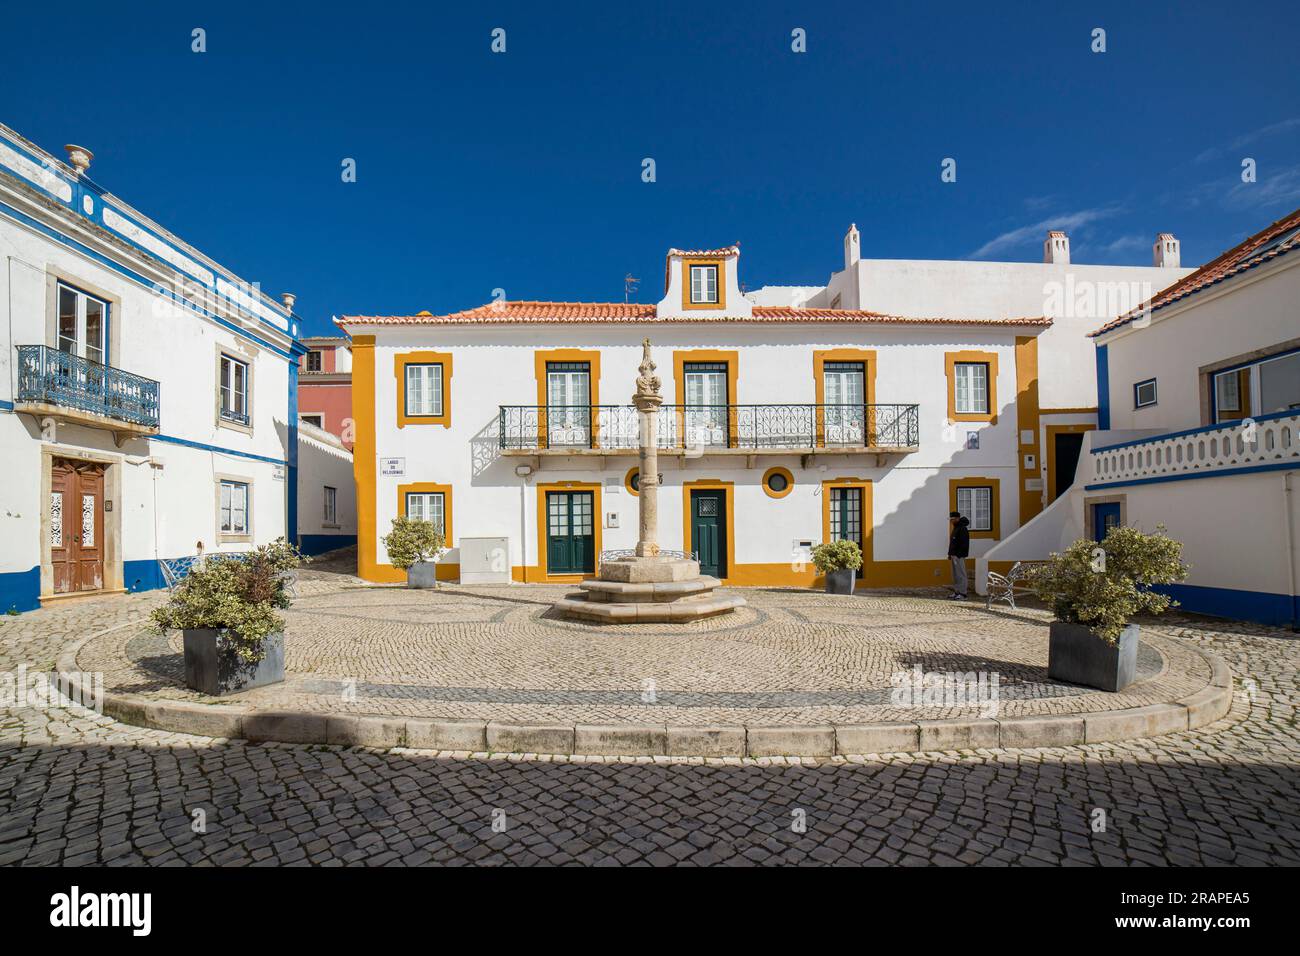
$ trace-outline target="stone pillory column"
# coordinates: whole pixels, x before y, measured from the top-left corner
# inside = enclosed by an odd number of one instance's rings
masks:
[[[658,413],[663,400],[660,391],[661,379],[655,374],[656,366],[650,355],[650,339],[643,340],[643,358],[639,370],[633,401],[639,412],[639,538],[635,551],[637,557],[653,557],[659,554],[657,517],[658,467],[657,441],[658,437]]]
[[[552,607],[563,616],[605,623],[686,623],[733,611],[746,603],[742,597],[714,592],[720,583],[716,578],[700,575],[698,562],[682,552],[661,552],[658,542],[658,416],[662,403],[661,382],[650,354],[650,340],[643,340],[643,357],[632,400],[638,412],[639,436],[639,537],[634,554],[611,555],[608,560],[601,559],[598,577],[579,583],[580,593],[568,595],[555,603]]]

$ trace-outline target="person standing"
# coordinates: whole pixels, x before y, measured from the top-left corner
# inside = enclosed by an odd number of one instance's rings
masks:
[[[969,554],[969,519],[953,510],[950,514],[950,536],[948,550],[953,579],[951,600],[962,600],[967,598],[968,578],[966,567],[966,560]]]

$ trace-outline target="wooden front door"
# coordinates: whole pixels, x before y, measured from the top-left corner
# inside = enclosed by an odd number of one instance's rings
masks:
[[[591,574],[595,572],[594,525],[593,521],[594,499],[593,492],[547,492],[547,574]]]
[[[698,557],[701,574],[722,579],[727,576],[726,521],[726,507],[725,490],[691,490],[691,548]]]
[[[98,590],[104,585],[104,464],[53,459],[51,471],[51,494],[48,509],[51,560],[55,593],[70,593]]]

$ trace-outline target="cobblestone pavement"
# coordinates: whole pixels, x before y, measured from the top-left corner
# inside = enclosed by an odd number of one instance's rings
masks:
[[[415,717],[600,724],[632,721],[681,725],[864,723],[883,720],[934,719],[980,715],[985,701],[918,708],[892,699],[894,676],[910,672],[996,675],[998,716],[1082,713],[1178,700],[1203,688],[1211,675],[1205,659],[1172,636],[1167,622],[1144,624],[1138,681],[1117,695],[1047,681],[1047,616],[1040,610],[985,610],[981,604],[945,601],[939,592],[867,592],[854,596],[833,596],[800,589],[746,589],[748,605],[731,614],[683,625],[637,624],[612,626],[554,619],[550,605],[569,590],[561,586],[483,587],[445,586],[436,591],[367,586],[353,580],[323,578],[302,584],[300,598],[286,615],[286,682],[241,693],[231,701],[250,708]],[[184,687],[181,634],[154,634],[142,625],[109,630],[79,651],[78,670],[105,674],[106,689],[158,699],[207,700]]]
[[[1296,724],[1298,644],[1289,632],[1181,617],[1168,624],[1168,641],[1205,647],[1230,662],[1239,688],[1229,716],[1196,731],[1120,743],[1018,751],[977,751],[822,760],[649,758],[632,761],[367,750],[215,740],[136,728],[69,707],[0,709],[0,864],[218,865],[467,864],[1020,864],[1298,864],[1300,854],[1300,737]],[[0,619],[0,670],[47,667],[63,643],[94,627],[129,621],[157,598],[135,596]]]

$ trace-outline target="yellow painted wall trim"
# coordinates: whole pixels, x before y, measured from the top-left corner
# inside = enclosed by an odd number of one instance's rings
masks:
[[[639,467],[634,466],[627,471],[624,477],[624,487],[631,495],[639,497],[639,491],[633,486],[632,482],[639,472]]]
[[[441,425],[447,428],[451,427],[451,387],[453,358],[451,354],[432,351],[415,351],[394,355],[394,373],[397,380],[397,410],[396,419],[398,429],[409,425]],[[415,416],[406,414],[406,365],[437,364],[442,366],[442,414],[434,416]]]
[[[816,445],[824,446],[824,411],[820,406],[825,405],[825,384],[824,367],[827,362],[861,362],[864,367],[864,389],[866,405],[871,406],[875,405],[877,362],[877,352],[873,350],[843,348],[828,350],[813,350],[813,368],[816,410]],[[866,435],[868,446],[875,445],[874,434]],[[869,417],[868,424],[874,423],[874,417]]]
[[[1095,406],[1089,407],[1059,408],[1050,408],[1042,407],[1039,411],[1041,417],[1069,414],[1076,415],[1090,414],[1094,415],[1098,413],[1099,409]]]
[[[830,490],[834,488],[857,488],[861,490],[861,512],[859,517],[862,539],[859,543],[863,554],[862,582],[870,583],[874,581],[873,575],[875,566],[873,536],[874,529],[872,484],[870,480],[851,477],[842,477],[821,482],[822,512],[822,543],[831,541]],[[817,581],[822,584],[825,578],[818,576]]]
[[[354,445],[353,450],[358,534],[357,571],[359,578],[375,581],[383,580],[377,560],[376,438],[375,401],[376,390],[375,373],[375,335],[354,335],[352,341],[353,370],[352,375],[352,415],[354,422]]]
[[[682,310],[726,310],[726,260],[719,258],[695,258],[681,260],[682,277]],[[718,301],[714,303],[691,303],[690,270],[692,266],[717,266],[717,287]]]
[[[1026,489],[1027,480],[1042,477],[1039,469],[1042,459],[1039,443],[1040,425],[1040,411],[1038,341],[1036,336],[1017,336],[1015,342],[1016,378],[1017,382],[1016,408],[1017,414],[1017,475],[1019,512],[1017,525],[1022,526],[1042,511],[1042,492]],[[1026,454],[1034,456],[1034,468],[1025,468]],[[1027,431],[1031,436],[1031,442],[1026,444],[1021,441]]]
[[[948,388],[947,403],[947,412],[949,421],[958,422],[983,422],[993,424],[997,422],[998,401],[997,397],[998,357],[997,353],[966,350],[945,353],[945,370]],[[960,363],[985,363],[988,367],[988,413],[956,413],[956,385],[955,366]]]
[[[972,539],[981,538],[1000,539],[1000,478],[966,477],[949,480],[950,511],[957,511],[957,492],[959,488],[982,487],[991,487],[990,504],[990,529],[981,531],[970,528],[968,533]]]
[[[762,489],[767,496],[774,499],[780,499],[789,495],[794,490],[794,478],[792,472],[784,467],[776,466],[768,469],[764,472],[761,483]],[[774,475],[781,475],[787,480],[786,488],[781,491],[773,491],[769,486],[769,479]]]
[[[682,489],[683,497],[683,552],[693,552],[691,490],[724,490],[724,505],[726,517],[727,574],[721,579],[723,584],[733,583],[732,567],[735,562],[735,532],[734,483],[708,478],[683,483]]]
[[[599,390],[601,373],[600,364],[601,354],[599,350],[565,349],[536,350],[534,356],[538,403],[538,439],[540,448],[548,447],[548,430],[545,410],[548,404],[547,363],[587,363],[589,368],[589,403],[593,410],[590,425],[593,447],[599,447],[600,438],[594,409],[599,405]]]
[[[429,482],[417,482],[399,485],[397,489],[397,507],[396,514],[406,516],[406,495],[410,493],[441,493],[444,497],[444,533],[445,547],[449,548],[453,547],[453,510],[452,485]]]
[[[579,491],[593,492],[593,515],[594,555],[597,566],[602,548],[602,529],[603,521],[602,498],[602,485],[598,482],[561,481],[536,485],[537,509],[536,543],[537,551],[537,564],[532,573],[524,579],[529,582],[576,583],[585,579],[583,574],[549,574],[547,567],[547,496],[548,492]]]
[[[1079,434],[1096,429],[1096,425],[1091,423],[1086,424],[1046,425],[1046,445],[1047,482],[1046,491],[1049,504],[1058,497],[1055,493],[1057,464],[1056,459],[1056,445],[1055,438],[1057,434]]]

